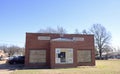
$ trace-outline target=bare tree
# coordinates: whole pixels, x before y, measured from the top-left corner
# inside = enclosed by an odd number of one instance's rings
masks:
[[[16,53],[14,52],[18,52],[19,51],[19,47],[15,46],[12,46],[8,47],[9,52],[8,50],[9,56],[12,56]]]
[[[89,34],[89,33],[85,28],[82,32],[82,34]]]
[[[42,33],[56,33],[60,34],[61,37],[63,37],[63,36],[66,32],[66,30],[62,27],[57,26],[57,27],[58,28],[54,29],[50,27],[49,27],[45,29],[41,29],[37,32]]]
[[[105,27],[100,24],[94,24],[90,30],[94,35],[95,39],[95,47],[96,45],[98,50],[99,48],[99,53],[101,59],[102,56],[102,52],[103,54],[104,47],[110,43],[111,35],[109,32],[107,32]]]
[[[23,46],[21,49],[20,47],[18,54],[21,55],[25,55],[25,48]]]
[[[6,45],[2,45],[1,47],[0,45],[0,50],[3,50],[6,54],[8,50]]]
[[[95,55],[98,56],[99,54],[99,53],[96,46],[95,47]]]
[[[80,34],[79,30],[77,29],[75,29],[75,34]]]
[[[25,53],[25,48],[22,48],[18,46],[12,45],[8,47],[7,45],[2,45],[1,47],[0,45],[0,50],[2,50],[7,54],[9,55],[7,56],[13,56],[14,54],[19,55],[24,55]]]
[[[101,52],[105,52],[107,55],[109,52],[113,52],[113,48],[111,46],[107,45],[106,45],[102,48],[105,49]]]
[[[57,33],[66,33],[66,29],[65,29],[62,27],[57,26]]]
[[[45,28],[47,29],[41,29],[37,32],[42,33],[56,33],[58,32],[54,29],[50,27]]]
[[[66,32],[66,30],[62,27],[57,26],[57,33],[60,34],[61,37],[63,37]]]
[[[103,49],[105,50],[101,51],[106,53],[105,57],[106,55],[106,59],[108,59],[108,57],[109,53],[113,52],[113,48],[111,46],[107,45],[105,45]]]

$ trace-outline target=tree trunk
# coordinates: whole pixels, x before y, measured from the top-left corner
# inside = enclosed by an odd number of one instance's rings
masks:
[[[102,58],[102,49],[99,49],[100,61]]]

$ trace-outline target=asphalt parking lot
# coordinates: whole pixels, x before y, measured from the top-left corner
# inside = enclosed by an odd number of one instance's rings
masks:
[[[6,61],[0,61],[0,74],[10,74],[10,72],[12,72],[16,70],[23,69],[24,65],[19,64],[11,65],[7,64]]]

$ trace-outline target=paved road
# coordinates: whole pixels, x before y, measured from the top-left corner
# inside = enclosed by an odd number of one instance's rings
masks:
[[[0,61],[0,74],[9,74],[9,73],[19,69],[22,69],[23,67],[23,65],[12,65],[6,64],[6,61]]]

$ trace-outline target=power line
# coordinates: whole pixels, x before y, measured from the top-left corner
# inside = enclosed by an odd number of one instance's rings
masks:
[[[0,40],[0,42],[9,42],[20,43],[26,43],[24,42],[19,41],[21,42],[18,41],[12,41]]]

